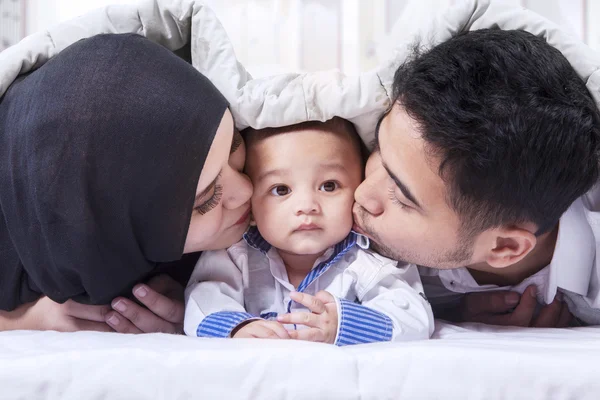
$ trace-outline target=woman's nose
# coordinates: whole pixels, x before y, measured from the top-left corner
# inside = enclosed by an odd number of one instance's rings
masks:
[[[229,180],[223,184],[228,186],[224,188],[225,194],[223,202],[223,207],[233,210],[240,207],[249,201],[253,193],[253,186],[248,176],[231,168],[229,172],[231,175]]]

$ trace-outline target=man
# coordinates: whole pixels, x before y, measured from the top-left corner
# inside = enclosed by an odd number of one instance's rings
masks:
[[[500,324],[545,326],[565,326],[571,321],[568,308],[557,293],[562,293],[576,315],[590,323],[586,316],[599,307],[595,244],[600,232],[594,223],[599,216],[596,206],[600,196],[591,189],[599,177],[600,115],[589,92],[564,56],[542,39],[522,31],[481,30],[461,34],[415,57],[397,70],[394,80],[393,106],[380,121],[376,136],[376,148],[367,165],[366,179],[356,191],[355,219],[359,229],[372,238],[382,253],[390,257],[424,266],[422,273],[427,296],[444,318],[449,309],[461,304],[467,319]],[[504,293],[484,297],[490,304],[481,304],[492,311],[500,311],[500,315],[479,315],[480,294],[460,304],[462,293],[498,290],[511,289],[524,293],[520,300],[515,294],[502,303]],[[539,314],[534,314],[536,300],[546,305]]]

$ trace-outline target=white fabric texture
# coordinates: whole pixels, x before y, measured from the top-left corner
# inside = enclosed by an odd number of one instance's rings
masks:
[[[129,335],[83,332],[64,334],[53,332],[0,332],[0,399],[95,400],[175,399],[200,398],[204,399],[269,400],[293,399],[362,400],[400,399],[491,400],[568,400],[597,400],[600,389],[597,364],[600,357],[600,330],[592,328],[552,329],[493,328],[475,324],[459,327],[439,323],[431,340],[405,343],[393,342],[341,347],[306,342],[251,339],[205,339],[161,334]]]
[[[242,240],[228,249],[203,253],[192,274],[186,293],[186,307],[184,329],[187,335],[195,337],[199,325],[209,314],[226,311],[246,312],[254,316],[287,314],[290,302],[289,293],[295,289],[289,282],[284,264],[274,247],[265,255]],[[392,341],[428,339],[433,332],[434,323],[432,310],[428,302],[421,296],[423,289],[416,266],[411,264],[397,267],[397,262],[366,250],[355,245],[336,262],[307,286],[303,293],[314,295],[321,290],[325,290],[335,297],[351,301],[358,301],[364,306],[382,313],[390,318],[393,324]],[[330,249],[315,262],[316,266],[330,258],[334,249]],[[291,312],[309,311],[301,305],[291,301]],[[342,315],[338,301],[338,318]],[[337,338],[341,324],[339,321]]]

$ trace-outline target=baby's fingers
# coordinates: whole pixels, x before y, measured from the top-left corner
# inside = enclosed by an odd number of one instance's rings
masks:
[[[320,320],[318,315],[313,313],[305,312],[295,312],[278,316],[277,321],[283,324],[292,324],[303,325],[311,327],[320,327]]]
[[[267,326],[277,337],[275,338],[286,339],[290,339],[290,336],[288,332],[282,324],[278,322],[274,321],[269,321]]]
[[[322,330],[314,328],[308,328],[304,329],[291,331],[289,333],[291,339],[308,341],[315,342],[325,342],[326,340],[324,332]]]
[[[290,292],[290,298],[294,301],[304,306],[314,313],[319,314],[323,313],[326,309],[324,304],[321,300],[314,296],[309,295],[304,293],[296,292]]]

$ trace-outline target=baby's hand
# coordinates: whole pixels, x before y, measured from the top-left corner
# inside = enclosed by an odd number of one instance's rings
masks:
[[[252,338],[275,339],[291,339],[287,331],[281,323],[275,321],[255,320],[257,321],[252,321],[244,325],[236,331],[234,331],[233,338]]]
[[[292,339],[296,339],[333,344],[337,335],[338,323],[338,319],[337,306],[334,297],[329,293],[325,291],[320,291],[314,296],[296,292],[290,293],[290,298],[308,308],[312,312],[299,312],[289,313],[278,317],[279,322],[287,324],[305,325],[309,329],[290,331],[289,335]]]

